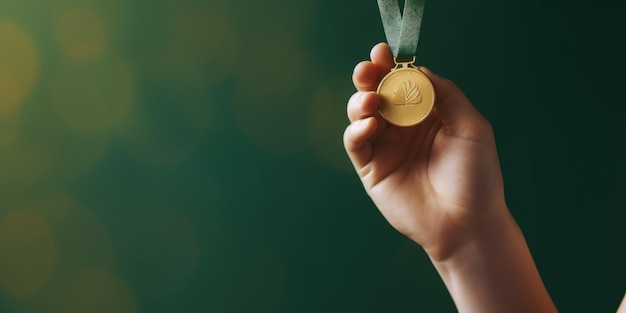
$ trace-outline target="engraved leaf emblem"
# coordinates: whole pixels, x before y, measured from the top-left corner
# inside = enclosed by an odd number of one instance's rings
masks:
[[[414,82],[410,81],[406,81],[400,85],[396,86],[392,99],[393,103],[397,105],[414,106],[420,104],[422,101],[422,96],[420,91],[418,87]]]

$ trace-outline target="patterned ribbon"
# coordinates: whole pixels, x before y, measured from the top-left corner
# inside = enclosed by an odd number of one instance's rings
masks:
[[[400,10],[399,0],[377,0],[384,29],[387,41],[397,62],[409,62],[413,60],[417,48],[424,9],[425,0],[405,0],[403,13]]]

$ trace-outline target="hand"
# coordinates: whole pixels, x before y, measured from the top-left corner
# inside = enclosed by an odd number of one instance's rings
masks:
[[[435,108],[428,118],[418,126],[400,127],[390,124],[382,118],[378,112],[379,95],[374,92],[382,77],[395,66],[387,44],[378,44],[371,52],[371,62],[365,61],[357,65],[354,71],[353,81],[358,91],[349,100],[347,112],[351,122],[344,134],[344,144],[350,158],[368,194],[391,225],[422,246],[434,261],[445,259],[473,239],[472,233],[490,223],[499,222],[508,212],[504,198],[503,183],[493,133],[490,124],[476,109],[453,82],[438,76],[425,68],[420,68],[431,80],[435,88],[436,98]]]
[[[504,199],[503,183],[493,133],[490,124],[472,105],[455,84],[434,74],[425,68],[420,68],[431,80],[435,88],[436,100],[434,111],[421,125],[403,128],[388,124],[378,113],[379,96],[373,92],[382,78],[394,66],[388,47],[380,43],[371,51],[372,62],[362,62],[355,68],[353,81],[359,91],[348,101],[348,115],[351,122],[344,134],[344,144],[351,160],[367,192],[387,220],[398,230],[422,246],[428,254],[447,287],[459,312],[538,312],[555,313],[556,309],[544,287],[522,233],[509,212]]]

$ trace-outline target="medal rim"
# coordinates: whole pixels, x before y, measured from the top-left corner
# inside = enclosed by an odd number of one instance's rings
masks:
[[[382,111],[380,106],[378,110],[382,117],[388,122],[394,125],[401,127],[409,127],[417,125],[423,122],[431,113],[434,107],[436,100],[436,95],[434,87],[429,77],[423,72],[416,67],[404,67],[402,68],[395,68],[385,75],[379,84],[377,88],[376,93],[380,95],[381,89],[385,82],[391,78],[392,76],[404,71],[416,72],[420,75],[426,80],[432,91],[433,96],[427,112],[422,118],[415,122],[407,124],[403,124],[390,120],[390,118],[386,117]]]

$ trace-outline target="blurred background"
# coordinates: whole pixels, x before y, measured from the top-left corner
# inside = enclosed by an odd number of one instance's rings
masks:
[[[351,83],[352,66],[368,58],[372,45],[385,40],[375,1],[287,0],[250,1],[207,0],[41,0],[37,1],[7,0],[0,1],[0,312],[455,312],[452,301],[422,250],[388,226],[364,192],[343,151],[341,137],[347,122],[344,106],[354,90]],[[456,81],[495,127],[510,209],[524,231],[547,287],[563,312],[614,312],[626,288],[626,207],[624,199],[626,169],[624,89],[626,19],[623,1],[486,1],[430,0],[427,4],[416,62]]]

